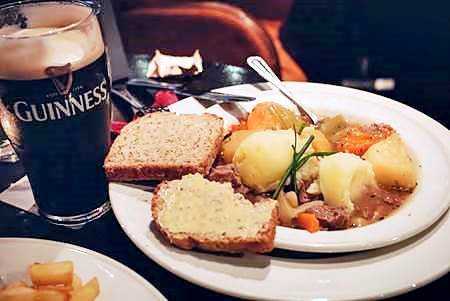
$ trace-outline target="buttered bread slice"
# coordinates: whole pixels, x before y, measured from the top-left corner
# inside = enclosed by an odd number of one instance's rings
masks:
[[[209,251],[218,251],[234,253],[249,252],[259,253],[271,251],[274,247],[275,230],[277,222],[277,204],[275,200],[269,199],[253,204],[242,195],[234,192],[230,183],[213,182],[203,178],[200,174],[182,176],[182,180],[175,180],[161,183],[155,192],[152,201],[152,216],[157,227],[166,239],[171,243],[183,249],[190,249],[197,248]]]

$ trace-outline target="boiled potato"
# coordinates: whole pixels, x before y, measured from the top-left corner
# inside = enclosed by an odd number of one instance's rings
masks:
[[[33,289],[28,287],[24,287],[20,286],[22,287],[13,287],[8,289],[4,289],[0,291],[0,301],[35,301],[36,291]]]
[[[70,285],[73,280],[73,272],[74,270],[72,261],[60,261],[62,262],[42,263],[37,263],[30,265],[29,270],[30,277],[32,282],[35,286],[49,285]]]
[[[225,140],[222,145],[222,149],[224,161],[227,163],[231,163],[233,159],[233,157],[237,149],[243,140],[253,133],[257,132],[257,130],[240,130],[234,132],[227,138]]]
[[[415,188],[417,181],[415,164],[398,134],[393,134],[387,138],[371,146],[362,157],[372,164],[378,183],[390,186],[399,186],[409,188]]]
[[[270,191],[274,189],[286,170],[292,162],[293,154],[292,146],[294,145],[295,138],[293,130],[287,130],[273,131],[270,130],[254,133],[246,138],[239,146],[233,158],[233,163],[241,178],[244,184],[254,189],[258,192]]]
[[[70,301],[94,301],[97,296],[98,296],[100,292],[99,285],[98,281],[96,277],[95,277],[89,281],[80,288],[72,292]]]
[[[62,292],[53,290],[42,289],[38,289],[35,296],[34,301],[68,301],[69,299],[69,295]]]
[[[347,208],[350,212],[354,210],[354,203],[369,187],[376,187],[375,175],[370,163],[353,154],[345,153],[338,153],[322,159],[319,164],[319,177],[320,188],[324,197],[325,203],[334,206]]]

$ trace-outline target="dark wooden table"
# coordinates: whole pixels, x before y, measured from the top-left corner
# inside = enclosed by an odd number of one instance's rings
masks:
[[[126,265],[144,277],[158,289],[170,300],[235,300],[237,299],[216,293],[190,283],[168,272],[143,254],[128,238],[122,229],[111,211],[98,220],[91,223],[78,230],[74,230],[52,225],[35,215],[25,212],[0,201],[0,237],[30,237],[61,241],[75,244],[104,254]],[[229,85],[245,83],[254,83],[260,81],[256,74],[248,70],[231,68],[218,64],[213,64],[212,70],[216,69],[212,75],[196,79],[195,85],[210,89]],[[449,295],[450,274],[447,275],[422,288],[416,290],[404,295],[392,298],[392,300],[423,300],[428,299],[432,296],[439,296],[447,300]],[[20,163],[10,164],[0,162],[0,191],[4,190],[11,183],[23,176],[24,172]],[[426,264],[426,257],[423,263],[412,262],[411,264]],[[230,76],[238,71],[240,76]],[[397,277],[402,277],[401,270]]]

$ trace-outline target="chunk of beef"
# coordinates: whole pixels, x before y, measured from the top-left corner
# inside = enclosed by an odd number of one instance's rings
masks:
[[[233,188],[236,193],[240,193],[252,202],[254,203],[259,201],[264,197],[253,192],[252,189],[243,184],[241,180],[239,175],[232,164],[226,164],[224,165],[218,165],[212,168],[208,176],[209,180],[223,183],[226,182],[230,182]]]
[[[297,184],[298,200],[299,204],[304,204],[313,201],[323,199],[323,198],[321,194],[311,194],[307,192],[308,187],[312,184],[312,181],[306,181],[299,179],[298,181],[297,179]]]
[[[240,178],[235,170],[232,164],[228,164],[224,165],[218,165],[212,168],[211,169],[209,174],[208,177],[209,180],[224,183],[224,182],[228,182],[232,183],[233,186],[237,186],[241,184],[242,184]]]
[[[315,206],[308,209],[307,212],[314,214],[319,221],[321,227],[331,230],[344,229],[348,228],[350,225],[350,214],[343,208],[325,205],[318,205],[320,206]]]
[[[244,195],[246,199],[255,204],[256,203],[266,200],[269,198],[271,198],[271,196],[267,194],[258,194],[249,189],[250,190],[242,195]]]

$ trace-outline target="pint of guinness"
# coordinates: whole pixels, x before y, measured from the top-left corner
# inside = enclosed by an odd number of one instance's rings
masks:
[[[40,214],[52,222],[67,225],[77,225],[85,223],[100,216],[109,209],[107,184],[102,165],[110,144],[110,79],[105,49],[97,16],[98,8],[76,1],[22,1],[15,4],[0,7],[0,120],[3,128],[24,166],[26,170]]]

